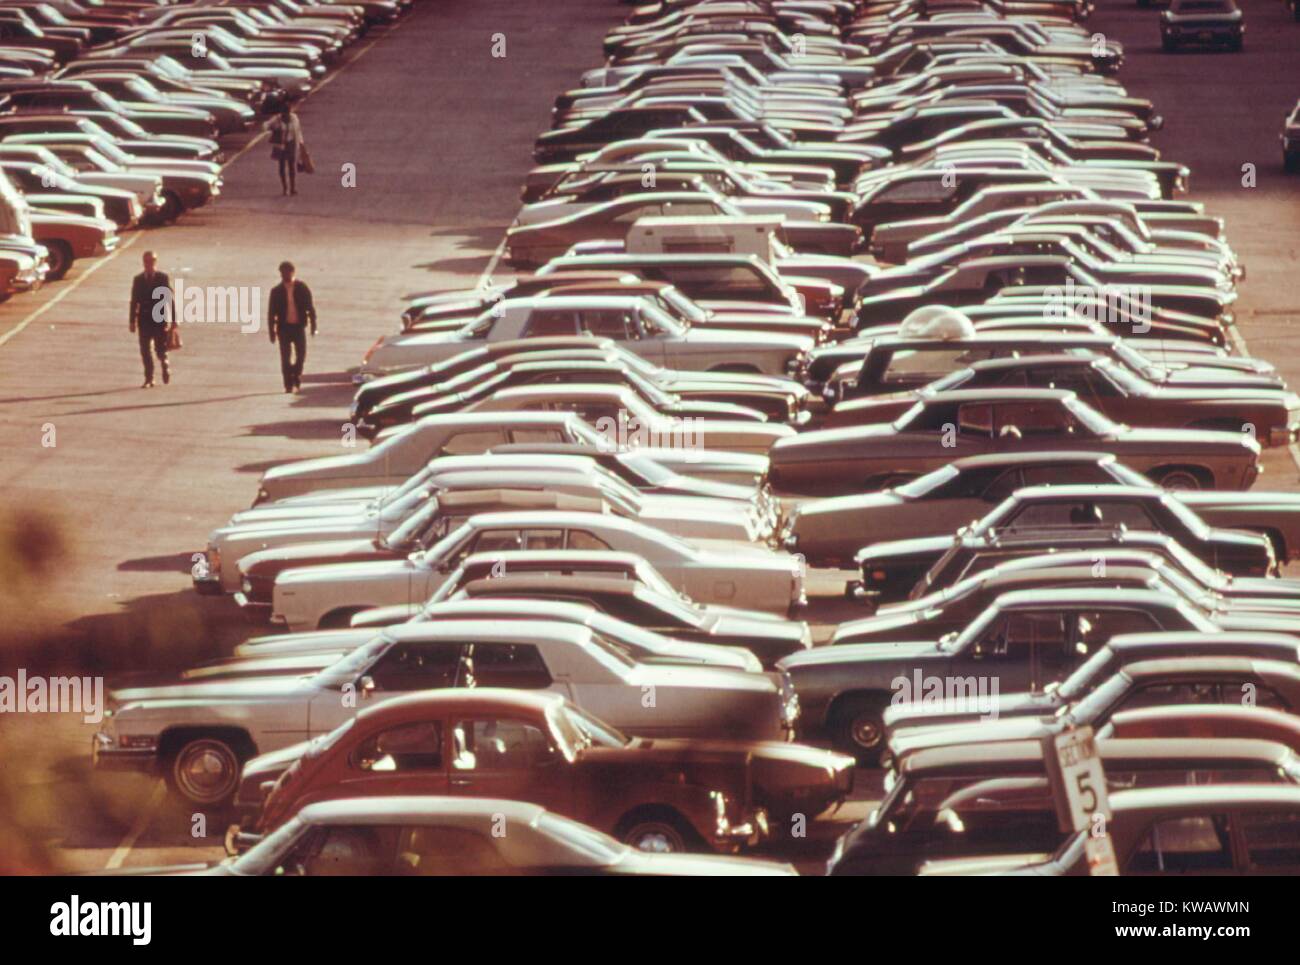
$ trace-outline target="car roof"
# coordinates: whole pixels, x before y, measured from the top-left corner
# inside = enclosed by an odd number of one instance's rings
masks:
[[[1144,660],[1126,664],[1122,671],[1129,677],[1164,677],[1174,675],[1212,673],[1262,673],[1280,676],[1297,676],[1296,665],[1280,661],[1240,656],[1223,655],[1219,656],[1173,656],[1160,659]]]
[[[621,577],[605,577],[575,574],[571,575],[541,574],[508,575],[491,577],[469,581],[461,588],[471,596],[489,593],[507,595],[511,592],[525,593],[529,592],[560,591],[576,593],[598,593],[608,595],[633,596],[641,584],[637,581]],[[539,613],[539,620],[545,615]]]
[[[398,696],[366,708],[357,715],[358,720],[369,723],[391,717],[405,717],[425,712],[433,714],[472,707],[475,711],[508,713],[521,710],[544,713],[565,702],[565,697],[558,693],[501,688],[474,687],[466,688],[427,690]]]
[[[1300,639],[1284,633],[1255,631],[1237,631],[1230,630],[1211,634],[1198,631],[1159,631],[1119,634],[1111,638],[1107,645],[1117,648],[1139,647],[1157,645],[1177,646],[1203,642],[1210,636],[1217,643],[1238,643],[1287,646],[1300,649]]]
[[[930,404],[965,403],[1013,403],[1064,400],[1076,397],[1075,393],[1069,390],[1014,387],[988,387],[990,388],[960,389],[935,393],[928,400]]]
[[[1146,604],[1158,604],[1165,607],[1175,606],[1179,601],[1163,590],[1121,589],[1105,587],[1057,587],[1048,589],[1021,590],[1004,593],[997,598],[997,604],[1004,609],[1011,606],[1030,606],[1052,604],[1104,603],[1115,602]]]
[[[1119,484],[1069,484],[1065,485],[1041,485],[1026,487],[1016,491],[1015,496],[1022,501],[1052,497],[1074,500],[1100,499],[1120,497],[1133,497],[1154,500],[1163,499],[1167,492],[1158,488]]]
[[[1009,453],[995,453],[965,457],[951,462],[952,466],[960,470],[970,470],[991,467],[1017,466],[1047,462],[1091,464],[1107,463],[1116,461],[1115,454],[1100,452],[1060,451],[1042,450],[1029,452]]]
[[[532,825],[547,811],[539,805],[501,799],[423,796],[391,796],[344,799],[310,804],[298,811],[298,818],[307,824],[322,825],[364,823],[401,825],[421,822],[435,816],[440,824],[461,825],[480,831],[484,822],[502,814],[509,822]]]
[[[1252,806],[1259,805],[1276,805],[1291,810],[1300,809],[1300,786],[1277,784],[1238,785],[1225,784],[1178,786],[1119,791],[1111,794],[1109,800],[1114,811],[1127,813],[1156,812],[1167,809]]]
[[[563,644],[581,644],[591,640],[592,632],[584,626],[547,621],[540,618],[536,621],[496,621],[481,619],[423,621],[394,625],[383,629],[382,634],[398,643],[463,639],[468,638],[476,642],[532,643],[541,642],[555,642]]]
[[[1274,762],[1290,756],[1293,752],[1285,745],[1278,742],[1248,738],[1106,738],[1097,740],[1097,749],[1103,760],[1128,761],[1160,758],[1195,761],[1229,758],[1251,758]],[[1043,759],[1042,743],[1036,739],[999,742],[973,742],[921,748],[903,757],[898,770],[909,775],[920,775],[937,771],[966,770],[988,771],[996,774],[1009,765],[1042,763]]]

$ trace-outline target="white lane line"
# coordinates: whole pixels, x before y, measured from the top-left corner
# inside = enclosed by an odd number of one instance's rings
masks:
[[[154,789],[132,828],[113,853],[103,870],[114,870],[121,867],[140,838],[156,816],[164,800],[166,789],[165,783],[160,780],[156,784]]]
[[[0,347],[24,330],[34,321],[52,308],[82,285],[88,278],[103,266],[111,261],[137,241],[141,236],[141,232],[137,230],[120,243],[110,254],[97,260],[79,276],[43,305],[36,309],[14,327],[0,336]]]
[[[504,253],[506,245],[506,238],[504,235],[501,241],[495,250],[483,272],[480,277],[476,287],[481,288],[486,288],[490,282],[492,274],[498,265]]]

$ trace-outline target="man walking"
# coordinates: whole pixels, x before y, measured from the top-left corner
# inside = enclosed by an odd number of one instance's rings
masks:
[[[306,329],[310,325],[311,336],[317,334],[317,318],[311,291],[305,283],[295,279],[295,266],[286,260],[279,265],[282,282],[271,290],[268,307],[269,337],[272,344],[279,340],[282,375],[285,392],[297,394],[300,390],[302,373],[306,351]]]
[[[154,353],[161,364],[161,373],[164,384],[170,383],[171,375],[167,354],[169,328],[174,329],[176,325],[173,291],[167,274],[157,270],[157,259],[154,251],[145,251],[142,257],[144,270],[133,279],[129,315],[129,330],[137,334],[144,371],[143,388],[154,387]]]

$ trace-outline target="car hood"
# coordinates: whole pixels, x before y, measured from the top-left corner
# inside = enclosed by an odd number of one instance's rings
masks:
[[[873,663],[879,661],[906,660],[941,656],[943,652],[934,641],[902,641],[895,642],[825,646],[789,655],[778,662],[778,668],[794,674],[803,669],[848,664]]]

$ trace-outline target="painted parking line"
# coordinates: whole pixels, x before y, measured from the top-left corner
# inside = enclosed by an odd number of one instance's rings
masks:
[[[104,870],[116,870],[122,866],[137,842],[153,821],[161,807],[166,795],[166,784],[159,779],[144,808],[140,812],[135,822],[109,859]]]

